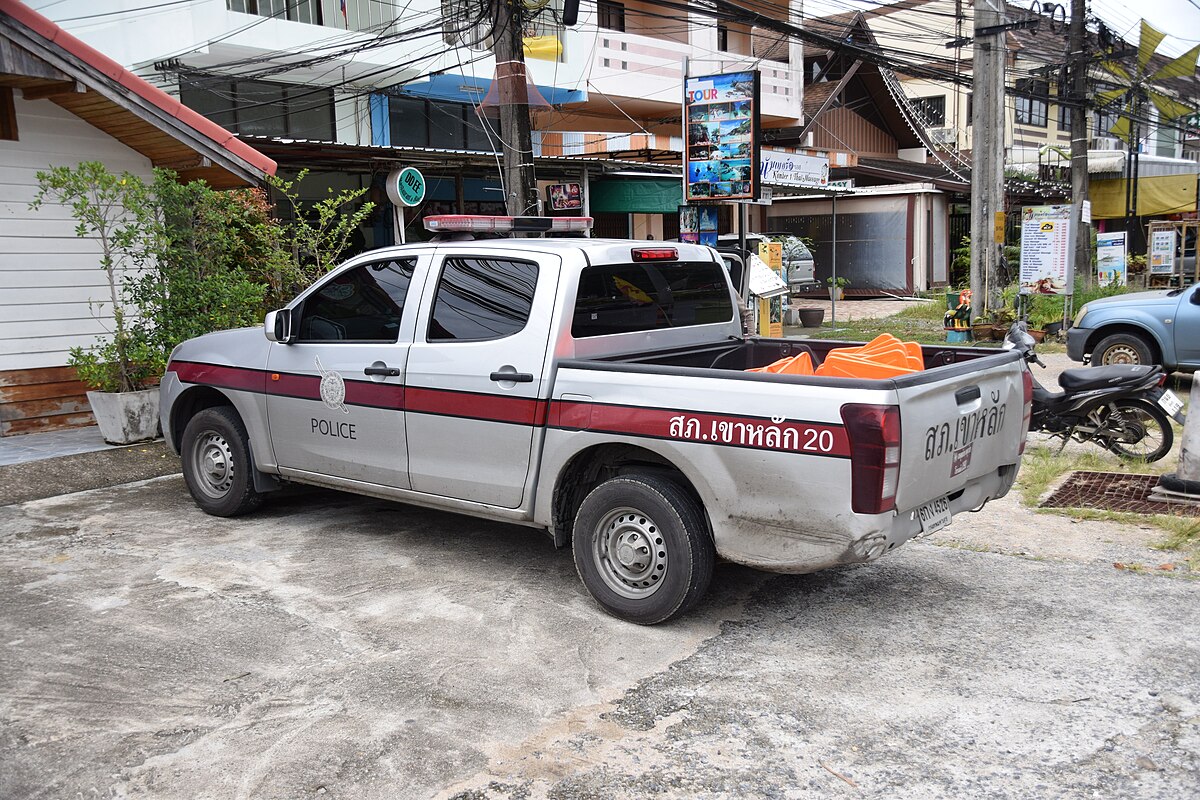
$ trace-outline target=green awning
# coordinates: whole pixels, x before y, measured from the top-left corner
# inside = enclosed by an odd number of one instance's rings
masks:
[[[683,204],[682,184],[680,177],[648,178],[625,177],[600,181],[594,180],[590,183],[590,210],[594,213],[612,212],[621,213],[677,213],[679,205]]]

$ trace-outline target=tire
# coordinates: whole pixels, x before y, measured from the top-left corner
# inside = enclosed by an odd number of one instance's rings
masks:
[[[1097,343],[1092,353],[1091,365],[1096,366],[1119,364],[1149,365],[1154,363],[1150,345],[1144,338],[1136,334],[1124,333],[1120,333],[1107,336]]]
[[[626,621],[646,625],[664,622],[684,614],[704,595],[711,579],[716,554],[700,505],[677,484],[658,475],[634,473],[608,480],[592,490],[581,504],[575,518],[572,547],[577,571],[588,592],[607,612]]]
[[[1174,432],[1168,417],[1157,405],[1146,401],[1125,399],[1110,403],[1103,420],[1105,428],[1113,436],[1108,441],[1108,449],[1121,457],[1154,462],[1166,456],[1173,446]],[[1114,411],[1121,420],[1114,420]]]
[[[183,473],[190,493],[199,507],[211,515],[226,517],[239,516],[255,510],[263,503],[264,495],[255,490],[252,473],[253,467],[246,428],[233,407],[219,406],[202,410],[191,419],[184,430],[181,449]]]

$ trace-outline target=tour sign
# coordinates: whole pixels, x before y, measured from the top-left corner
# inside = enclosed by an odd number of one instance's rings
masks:
[[[394,205],[412,207],[421,203],[425,197],[426,185],[425,179],[418,169],[411,167],[407,167],[400,170],[393,171],[388,175],[387,184],[387,194]]]

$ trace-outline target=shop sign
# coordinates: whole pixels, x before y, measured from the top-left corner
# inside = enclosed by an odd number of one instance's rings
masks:
[[[734,73],[688,77],[684,84],[684,136],[686,143],[684,163],[684,202],[756,200],[759,195],[759,97],[760,76],[758,70]]]
[[[760,158],[760,172],[762,183],[787,188],[810,188],[824,189],[829,187],[829,159],[825,156],[814,156],[764,149]]]
[[[426,189],[426,183],[422,174],[417,168],[407,167],[402,169],[393,171],[389,174],[386,182],[387,194],[394,206],[412,207],[418,205],[424,200]]]
[[[1020,283],[1022,288],[1036,294],[1071,294],[1073,290],[1073,255],[1074,239],[1071,228],[1071,206],[1067,205],[1025,206],[1021,214],[1022,226],[1020,272]]]

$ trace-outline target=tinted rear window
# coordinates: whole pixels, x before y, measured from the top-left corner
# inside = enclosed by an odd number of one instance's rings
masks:
[[[723,266],[712,262],[649,262],[635,264],[599,265],[585,268],[581,274],[571,334],[576,338],[727,322],[734,318],[734,310]]]

